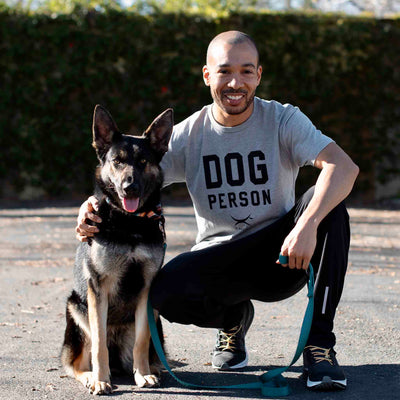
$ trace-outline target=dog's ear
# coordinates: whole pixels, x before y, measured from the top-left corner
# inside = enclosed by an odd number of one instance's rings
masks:
[[[161,158],[168,149],[168,144],[172,133],[174,121],[173,120],[173,109],[167,109],[154,120],[144,133],[143,136],[150,140],[151,147]]]
[[[93,142],[92,144],[95,149],[100,160],[102,160],[105,155],[111,146],[112,142],[116,139],[116,137],[121,135],[113,119],[110,114],[105,108],[100,105],[96,105],[94,110],[92,130],[93,134]]]

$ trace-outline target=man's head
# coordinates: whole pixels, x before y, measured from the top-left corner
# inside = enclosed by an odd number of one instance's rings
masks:
[[[207,63],[203,68],[203,78],[206,85],[210,87],[211,94],[214,100],[213,113],[216,120],[223,125],[230,126],[241,124],[251,116],[253,109],[253,102],[256,88],[260,84],[262,69],[259,63],[259,54],[256,45],[250,36],[238,31],[230,31],[221,33],[210,42],[207,53]]]

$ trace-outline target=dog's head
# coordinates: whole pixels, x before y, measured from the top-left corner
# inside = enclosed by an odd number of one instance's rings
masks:
[[[160,190],[162,183],[162,175],[159,163],[167,150],[173,127],[173,109],[168,109],[158,116],[141,136],[135,136],[125,135],[120,132],[108,111],[98,104],[94,109],[93,124],[93,145],[100,163],[97,173],[97,178],[103,189],[115,204],[127,212],[134,212],[142,207],[155,190]]]

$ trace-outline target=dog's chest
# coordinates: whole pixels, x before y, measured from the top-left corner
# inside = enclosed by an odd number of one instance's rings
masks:
[[[112,210],[101,215],[103,222],[99,227],[100,231],[92,240],[91,245],[88,246],[88,262],[85,277],[94,280],[96,284],[107,291],[111,308],[115,305],[119,309],[122,304],[131,304],[135,303],[140,292],[150,286],[151,282],[160,268],[164,257],[164,237],[158,220],[151,220],[147,218],[122,215]]]
[[[152,244],[145,244],[139,243],[135,245],[125,244],[116,244],[104,243],[101,240],[92,242],[91,249],[91,260],[96,272],[102,276],[115,276],[118,280],[123,278],[128,272],[128,270],[133,268],[140,269],[144,276],[148,278],[152,278],[161,266],[163,255],[163,250],[160,245]]]

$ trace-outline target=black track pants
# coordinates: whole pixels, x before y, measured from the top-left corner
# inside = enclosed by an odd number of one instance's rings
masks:
[[[236,325],[241,319],[243,303],[252,299],[267,302],[279,301],[294,295],[307,283],[306,273],[302,270],[285,268],[276,263],[283,242],[308,204],[313,194],[313,187],[296,202],[292,210],[274,223],[246,236],[201,250],[184,253],[173,259],[164,266],[156,277],[151,288],[150,297],[153,307],[160,311],[161,315],[172,322],[224,329],[228,329]],[[317,276],[317,285],[313,323],[308,343],[323,347],[332,347],[335,343],[335,336],[333,332],[333,320],[342,292],[347,265],[350,237],[349,219],[345,206],[341,203],[329,213],[319,226],[317,236],[317,246],[311,261]]]

